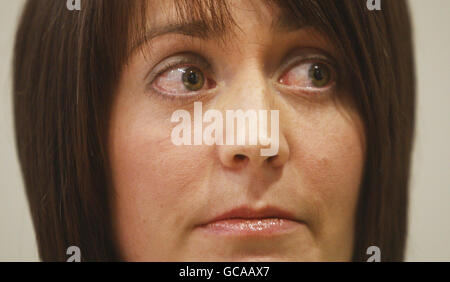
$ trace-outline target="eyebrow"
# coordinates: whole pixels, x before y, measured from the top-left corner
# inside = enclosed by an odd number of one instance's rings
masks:
[[[291,16],[285,15],[286,14],[281,14],[276,20],[272,22],[271,27],[272,31],[278,31],[289,32],[301,29],[307,26],[304,22],[300,22],[300,19],[295,19]]]
[[[145,35],[145,40],[150,40],[156,37],[171,33],[176,34],[181,34],[186,35],[192,37],[197,37],[203,39],[220,36],[223,36],[224,31],[220,32],[217,30],[213,30],[213,28],[203,21],[191,21],[193,22],[181,23],[173,23],[159,27],[153,28]]]
[[[226,29],[216,28],[204,21],[190,21],[188,22],[172,23],[158,27],[151,28],[149,31],[144,34],[143,38],[136,43],[132,49],[134,50],[143,44],[150,41],[155,38],[161,36],[168,34],[180,34],[195,38],[206,39],[219,38],[223,37],[229,31]],[[306,26],[291,18],[281,14],[276,20],[272,22],[270,26],[273,31],[277,31],[288,32],[297,30]]]

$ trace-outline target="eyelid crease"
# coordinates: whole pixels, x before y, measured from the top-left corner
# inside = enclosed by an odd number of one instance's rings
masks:
[[[331,77],[331,81],[336,82],[334,83],[339,83],[338,69],[334,66],[328,62],[319,59],[311,58],[305,58],[307,59],[299,60],[297,61],[289,64],[284,68],[282,68],[280,73],[276,76],[276,82],[279,83],[283,76],[285,76],[288,72],[297,67],[303,64],[315,64],[313,63],[318,62],[321,64],[325,64],[325,65],[329,66],[330,70]]]
[[[313,47],[299,46],[301,47],[297,47],[291,48],[291,49],[287,54],[283,60],[284,61],[291,61],[291,60],[299,57],[304,58],[310,58],[322,60],[329,63],[330,64],[335,67],[339,66],[339,61],[330,53],[321,48]]]
[[[214,75],[214,72],[212,66],[208,61],[199,55],[192,53],[187,53],[183,52],[169,56],[159,62],[154,68],[150,69],[148,73],[145,75],[145,79],[149,84],[153,83],[156,78],[172,68],[174,68],[178,66],[181,67],[184,65],[198,65],[201,70],[206,71]]]
[[[155,91],[165,98],[172,99],[182,98],[184,100],[197,99],[201,98],[199,92],[210,92],[209,90],[197,91],[188,95],[178,95],[162,93],[153,87],[152,85],[159,76],[171,69],[178,67],[180,68],[191,65],[198,67],[204,74],[207,79],[212,75],[214,77],[214,71],[210,62],[201,55],[195,52],[189,51],[187,52],[181,52],[173,54],[164,58],[151,69],[149,71],[145,77],[146,85],[146,91]],[[338,61],[336,59],[320,49],[312,48],[297,48],[289,52],[276,72],[271,75],[278,84],[281,77],[293,68],[302,63],[308,62],[312,63],[317,62],[328,65],[330,68],[332,83],[332,88],[339,87],[341,78]],[[329,92],[330,89],[310,89],[303,87],[291,87],[284,85],[279,85],[283,89],[295,92],[314,92],[316,93]]]
[[[281,69],[284,74],[285,70],[290,68],[293,66],[302,62],[313,61],[319,61],[331,66],[335,69],[338,69],[338,63],[333,57],[326,54],[320,54],[324,52],[319,51],[311,52],[306,52],[309,50],[316,50],[308,48],[306,51],[303,50],[291,53],[282,61],[284,61],[281,65]]]

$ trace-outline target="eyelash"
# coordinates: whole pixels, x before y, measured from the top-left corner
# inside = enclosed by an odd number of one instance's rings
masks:
[[[332,83],[324,89],[320,88],[314,90],[312,89],[308,89],[307,92],[312,92],[316,93],[329,92],[333,87],[333,86],[338,84],[339,79],[338,75],[339,71],[337,64],[330,60],[320,56],[311,56],[309,57],[303,57],[293,61],[295,62],[289,62],[286,66],[281,69],[283,69],[278,76],[277,81],[279,81],[281,77],[296,67],[300,66],[302,64],[321,64],[326,66],[329,68],[331,75],[331,79]],[[301,90],[301,87],[296,91],[305,92],[305,90]],[[283,84],[282,88],[289,88],[289,86],[284,86]]]
[[[172,69],[190,66],[194,66],[200,70],[204,74],[206,79],[208,79],[208,73],[214,75],[211,65],[204,60],[198,57],[194,54],[191,58],[182,57],[178,60],[163,63],[159,70],[154,74],[150,77],[147,89],[151,89],[160,95],[155,95],[164,99],[173,100],[177,100],[184,101],[192,99],[198,100],[202,98],[206,94],[205,91],[196,91],[192,94],[180,95],[176,95],[163,93],[151,86],[159,76]]]
[[[338,68],[336,63],[332,60],[327,59],[322,56],[303,56],[291,62],[287,63],[282,67],[282,71],[277,74],[276,84],[282,88],[295,93],[301,92],[306,95],[313,93],[317,96],[327,95],[332,90],[333,90],[338,83]],[[303,63],[320,63],[328,66],[331,72],[332,82],[326,89],[293,89],[293,87],[286,86],[278,82],[281,77],[289,71],[296,67],[301,65]],[[172,69],[190,66],[193,66],[199,69],[204,75],[206,80],[209,80],[209,74],[214,74],[211,65],[205,60],[198,57],[198,55],[193,54],[192,58],[180,57],[180,59],[175,61],[171,61],[164,63],[157,72],[153,75],[149,81],[147,89],[157,92],[158,97],[174,101],[178,100],[184,102],[191,100],[199,100],[210,93],[206,90],[193,91],[192,94],[178,95],[163,93],[151,86],[159,76]],[[206,68],[209,71],[205,71]]]

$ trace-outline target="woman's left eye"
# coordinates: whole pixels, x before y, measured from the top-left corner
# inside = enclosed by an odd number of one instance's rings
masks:
[[[331,85],[334,81],[334,74],[331,68],[328,64],[319,62],[303,62],[292,67],[286,72],[282,75],[278,82],[289,87],[309,89],[316,89],[325,88]]]
[[[193,92],[202,90],[205,88],[211,88],[212,81],[208,79],[202,71],[198,68],[194,66],[184,66],[180,67],[175,67],[168,70],[159,75],[152,83],[152,87],[161,92],[174,95],[179,95],[188,94],[189,92]]]

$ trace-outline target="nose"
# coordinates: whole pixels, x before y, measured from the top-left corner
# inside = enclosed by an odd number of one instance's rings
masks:
[[[219,147],[218,152],[219,158],[223,166],[230,168],[240,168],[248,166],[255,167],[259,167],[274,168],[283,166],[289,160],[289,146],[279,122],[281,111],[277,105],[276,93],[271,92],[266,79],[258,67],[251,67],[247,68],[241,68],[242,74],[238,76],[240,79],[233,82],[229,88],[221,105],[227,113],[227,125],[229,121],[228,111],[233,108],[235,113],[234,117],[239,116],[235,111],[240,111],[241,117],[245,116],[245,123],[241,118],[241,123],[246,125],[241,127],[241,134],[246,136],[239,141],[239,125],[231,127],[231,129],[227,126],[225,132],[227,139],[231,133],[236,142],[231,145],[227,144]],[[237,118],[230,123],[238,123],[239,119]]]
[[[269,156],[265,156],[261,155],[261,151],[264,147],[259,144],[257,145],[233,145],[235,146],[225,145],[218,148],[219,152],[219,157],[222,165],[228,168],[236,169],[249,166],[255,168],[278,168],[283,166],[289,159],[289,148],[283,134],[281,136],[278,151],[275,155]]]

